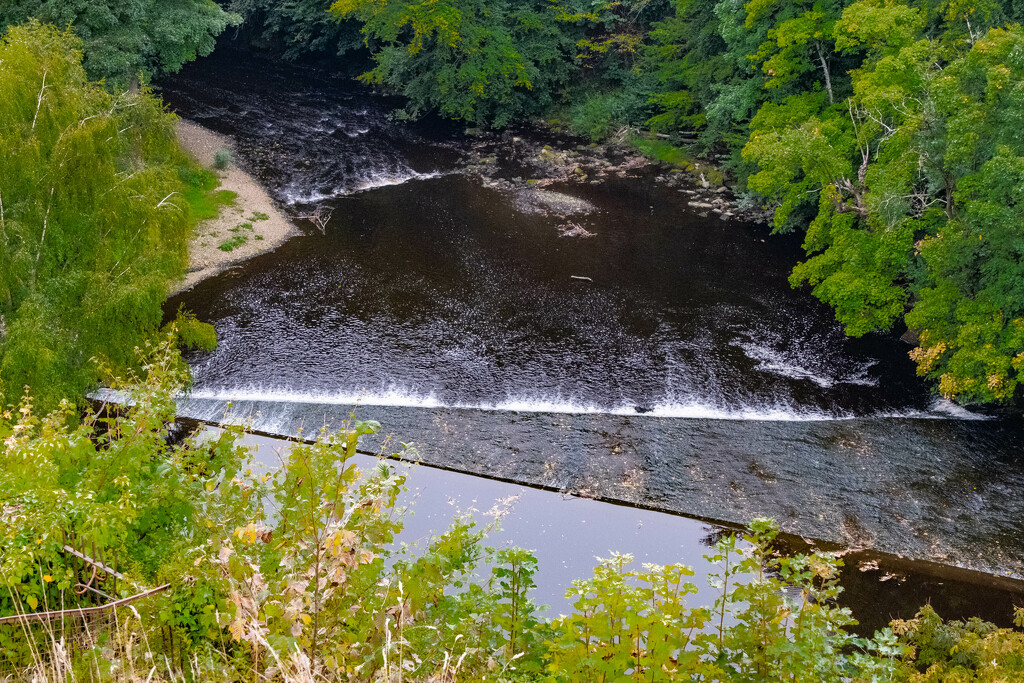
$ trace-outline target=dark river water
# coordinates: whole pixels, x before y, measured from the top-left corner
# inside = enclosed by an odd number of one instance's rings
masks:
[[[396,103],[329,75],[229,53],[201,61],[161,84],[164,97],[181,115],[236,138],[238,162],[260,178],[292,216],[323,202],[335,210],[324,235],[300,220],[307,233],[169,300],[169,312],[183,304],[218,329],[217,350],[191,356],[195,385],[181,413],[203,419],[243,418],[264,432],[289,435],[356,417],[379,420],[397,441],[415,443],[424,462],[703,518],[742,523],[757,515],[774,516],[792,534],[1012,576],[1024,576],[1024,430],[1019,422],[982,418],[936,398],[916,376],[905,345],[889,336],[847,340],[827,307],[788,285],[787,275],[801,255],[798,238],[770,237],[766,227],[699,216],[676,189],[652,181],[650,173],[548,187],[581,200],[570,219],[596,235],[586,239],[560,237],[557,227],[567,219],[542,210],[532,189],[496,189],[458,169],[479,142],[439,123],[399,124],[388,117]]]

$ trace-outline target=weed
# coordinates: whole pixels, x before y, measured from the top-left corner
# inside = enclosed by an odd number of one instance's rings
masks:
[[[230,151],[226,149],[221,149],[215,153],[214,164],[218,170],[225,170],[232,162],[232,155]]]
[[[247,236],[239,234],[223,242],[217,248],[225,252],[230,252],[239,247],[243,246],[248,240]]]

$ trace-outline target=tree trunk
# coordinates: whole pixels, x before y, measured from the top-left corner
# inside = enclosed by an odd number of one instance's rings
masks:
[[[830,104],[834,104],[834,98],[831,81],[830,72],[827,60],[822,50],[820,42],[816,42],[815,44],[818,56],[824,76],[826,89],[828,93]]]

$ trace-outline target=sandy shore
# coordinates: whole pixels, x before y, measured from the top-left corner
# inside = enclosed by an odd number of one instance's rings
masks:
[[[298,234],[298,230],[276,206],[268,194],[254,178],[231,163],[226,170],[216,171],[221,179],[221,189],[236,193],[237,199],[234,204],[223,207],[218,217],[199,224],[189,246],[190,263],[184,280],[173,288],[172,294],[191,288],[198,282],[221,272],[230,266],[275,248],[292,236]],[[181,147],[205,167],[213,169],[216,153],[221,150],[233,150],[233,144],[230,138],[218,134],[192,122],[180,119],[177,130]],[[233,240],[238,243],[244,236],[244,242],[227,251],[220,249],[221,244]]]

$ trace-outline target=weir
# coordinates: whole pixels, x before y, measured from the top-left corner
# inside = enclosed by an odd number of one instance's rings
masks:
[[[1019,520],[1024,514],[1024,501],[1013,492],[1024,485],[1024,463],[1002,445],[1024,436],[1018,426],[992,421],[922,418],[883,418],[807,421],[668,419],[642,415],[539,413],[446,408],[208,399],[191,395],[178,402],[180,415],[198,420],[239,424],[276,436],[313,436],[323,426],[339,430],[351,419],[376,420],[385,425],[380,437],[365,444],[367,452],[398,450],[398,442],[414,442],[422,462],[462,472],[742,525],[757,516],[775,517],[787,532],[856,548],[865,548],[1007,576],[1024,577]]]

